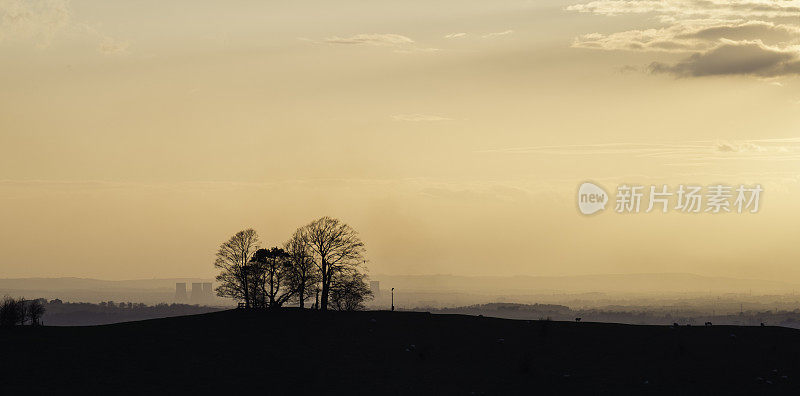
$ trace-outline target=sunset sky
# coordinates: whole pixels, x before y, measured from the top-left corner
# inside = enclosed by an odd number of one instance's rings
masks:
[[[0,277],[77,276],[109,279],[214,276],[213,257],[217,245],[242,228],[255,227],[266,247],[282,244],[296,228],[322,215],[338,217],[356,228],[367,246],[370,274],[552,275],[683,272],[719,276],[800,281],[800,0],[668,0],[246,1],[0,0]],[[761,210],[756,214],[613,213],[613,207],[587,218],[576,210],[576,189],[590,179],[613,193],[619,184],[762,184]]]

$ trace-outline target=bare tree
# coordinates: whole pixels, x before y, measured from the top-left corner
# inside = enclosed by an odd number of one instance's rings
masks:
[[[316,265],[320,273],[321,291],[321,298],[320,305],[322,310],[327,310],[331,283],[335,275],[351,269],[356,269],[362,264],[365,250],[364,246],[357,233],[353,228],[337,219],[326,217],[322,217],[305,226],[302,230],[306,235]]]
[[[277,247],[269,249],[260,249],[256,251],[251,260],[254,266],[255,280],[257,283],[257,300],[260,306],[267,306],[271,308],[279,308],[290,299],[294,295],[294,291],[289,283],[292,262],[288,253],[282,249]]]
[[[285,251],[289,254],[291,261],[289,283],[294,292],[293,298],[298,302],[300,308],[304,308],[305,301],[315,295],[320,278],[317,273],[313,257],[313,253],[304,228],[299,228],[284,245]]]
[[[25,315],[30,325],[35,326],[40,324],[40,320],[45,312],[45,307],[40,299],[36,299],[29,302],[25,310]]]
[[[253,306],[255,292],[254,272],[253,267],[250,262],[251,257],[259,247],[258,234],[252,229],[247,229],[237,233],[219,247],[214,265],[222,271],[215,279],[221,284],[216,288],[217,296],[228,297],[244,301],[247,308]]]
[[[25,319],[25,302],[23,298],[14,298],[6,296],[0,304],[0,326],[6,327],[24,324]]]
[[[367,282],[367,276],[353,269],[351,269],[335,274],[331,284],[330,297],[331,305],[336,309],[342,311],[348,311],[361,310],[365,308],[364,303],[367,299],[371,299],[373,294]]]

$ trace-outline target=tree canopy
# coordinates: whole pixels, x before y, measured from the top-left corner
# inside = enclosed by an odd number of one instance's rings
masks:
[[[246,308],[255,307],[278,308],[294,300],[302,309],[308,299],[319,294],[319,300],[315,307],[320,309],[355,310],[364,308],[364,304],[372,295],[367,280],[367,275],[362,272],[366,262],[364,245],[355,229],[335,218],[322,217],[296,230],[282,247],[261,248],[258,234],[252,229],[241,230],[221,244],[216,254],[215,267],[219,269],[217,295],[243,301]]]

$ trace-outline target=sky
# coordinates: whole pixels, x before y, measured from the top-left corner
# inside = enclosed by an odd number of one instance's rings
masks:
[[[264,246],[281,245],[296,228],[324,215],[340,218],[358,230],[367,248],[370,274],[545,275],[688,272],[703,275],[800,282],[800,207],[800,1],[635,0],[491,1],[234,1],[0,0],[0,277],[78,276],[111,279],[214,276],[213,255],[218,245],[241,228],[256,228]],[[616,213],[613,196],[620,185],[667,186],[674,193],[680,184],[763,186],[758,213]],[[576,190],[586,180],[597,184],[613,197],[604,211],[587,217],[577,211]]]

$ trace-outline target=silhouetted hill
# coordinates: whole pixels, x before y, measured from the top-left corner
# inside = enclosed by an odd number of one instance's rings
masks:
[[[106,303],[102,304],[76,303],[49,303],[44,305],[45,311],[40,323],[50,326],[78,326],[99,325],[178,316],[220,311],[222,308],[182,304],[158,304],[154,306],[147,306],[143,304],[134,304],[118,303],[111,305]]]
[[[678,327],[514,320],[458,315],[435,315],[412,312],[320,312],[293,310],[271,312],[238,310],[91,327],[0,328],[2,394],[244,394],[440,395],[623,394],[797,394],[800,388],[800,331],[776,327]]]

